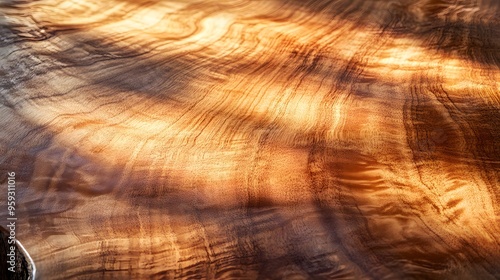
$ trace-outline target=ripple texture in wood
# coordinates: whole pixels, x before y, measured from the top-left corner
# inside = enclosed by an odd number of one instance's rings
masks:
[[[18,234],[37,266],[37,279],[500,279],[500,5],[499,1],[403,0],[385,1],[365,0],[267,0],[183,1],[135,0],[7,0],[0,3],[0,150],[1,185],[5,185],[8,170],[17,173]],[[1,220],[6,220],[6,199],[0,200]]]

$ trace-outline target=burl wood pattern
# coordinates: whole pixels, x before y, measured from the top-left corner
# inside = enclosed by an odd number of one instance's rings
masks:
[[[500,1],[490,0],[464,1],[290,0],[157,1],[153,0],[5,0],[0,3],[0,146],[1,180],[4,187],[8,170],[16,172],[18,211],[17,237],[30,253],[38,268],[37,279],[500,279]],[[6,199],[2,198],[0,221],[6,221]]]

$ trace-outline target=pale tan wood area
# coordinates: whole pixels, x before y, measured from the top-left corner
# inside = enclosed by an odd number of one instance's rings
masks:
[[[18,228],[17,235],[37,265],[37,279],[500,279],[500,1],[430,1],[322,0],[312,1],[262,0],[192,1],[119,0],[8,0],[0,2],[0,167],[3,189],[8,171],[16,171]],[[6,198],[1,199],[0,220],[6,220]]]

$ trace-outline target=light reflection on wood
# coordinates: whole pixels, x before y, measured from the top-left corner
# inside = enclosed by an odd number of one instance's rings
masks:
[[[0,54],[2,58],[1,105],[1,169],[19,173],[20,223],[19,238],[30,252],[43,279],[154,278],[264,279],[461,278],[493,279],[499,275],[500,234],[498,196],[500,157],[500,92],[498,3],[479,0],[474,6],[443,1],[147,1],[38,0],[33,2],[11,1],[2,5]]]

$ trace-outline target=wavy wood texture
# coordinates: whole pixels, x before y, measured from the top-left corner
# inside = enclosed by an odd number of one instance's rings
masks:
[[[266,1],[42,0],[35,1],[5,0],[0,5],[0,115],[0,160],[3,183],[8,170],[17,172],[18,236],[32,256],[42,279],[500,279],[500,2],[492,0],[463,1],[399,0]]]

